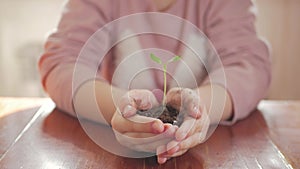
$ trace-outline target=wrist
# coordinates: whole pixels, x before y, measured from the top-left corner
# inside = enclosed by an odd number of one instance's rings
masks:
[[[197,87],[199,88],[194,89],[199,95],[201,104],[203,104],[207,108],[210,119],[212,124],[218,123],[221,119],[221,121],[230,120],[233,116],[233,111],[232,100],[227,90],[222,86],[214,84],[208,84],[208,85]]]

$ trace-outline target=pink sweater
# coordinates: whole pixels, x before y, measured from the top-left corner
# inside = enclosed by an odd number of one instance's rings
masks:
[[[252,11],[254,9],[251,0],[228,0],[224,1],[218,0],[177,0],[175,4],[164,12],[186,19],[203,31],[212,43],[219,55],[223,64],[226,76],[226,85],[219,81],[219,84],[225,86],[232,98],[234,109],[234,116],[231,125],[238,120],[246,117],[256,106],[260,99],[264,97],[269,86],[271,77],[269,52],[267,47],[264,42],[257,37],[254,25],[255,17]],[[75,62],[84,44],[92,34],[107,23],[126,15],[143,12],[158,12],[151,0],[87,0],[70,0],[66,6],[57,29],[48,39],[45,45],[45,51],[39,62],[40,73],[42,78],[42,84],[49,95],[61,110],[73,114],[74,112],[72,100],[72,79]],[[150,41],[142,41],[141,48],[156,47],[171,51],[177,54],[176,44],[168,43],[168,39],[162,39],[159,42],[153,41],[150,36]],[[110,56],[104,63],[101,72],[102,73],[97,75],[110,81],[112,77],[111,68],[114,62],[114,57]],[[153,78],[149,78],[154,80],[146,84],[150,84],[150,88],[162,88],[162,80],[154,73]],[[176,65],[170,67],[171,72],[175,70]],[[219,74],[218,70],[214,70],[211,74]],[[91,60],[87,60],[86,64],[93,64]]]

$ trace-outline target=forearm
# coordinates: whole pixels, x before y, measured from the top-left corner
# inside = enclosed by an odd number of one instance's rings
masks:
[[[116,104],[118,101],[127,91],[122,89],[117,88],[112,86],[108,83],[100,80],[94,81],[89,81],[83,84],[78,90],[75,95],[74,103],[74,107],[77,114],[86,119],[100,123],[110,125],[112,117],[116,110]]]
[[[233,114],[233,111],[232,100],[229,94],[225,88],[219,85],[215,85],[211,84],[213,85],[208,85],[202,86],[196,89],[196,90],[200,96],[200,101],[204,104],[207,109],[210,118],[211,124],[215,124],[219,122],[219,120],[223,121],[227,120],[231,118]]]
[[[74,101],[74,105],[76,113],[82,117],[87,119],[101,123],[110,124],[113,115],[116,110],[116,106],[115,104],[119,102],[119,99],[128,91],[121,89],[112,86],[108,83],[99,80],[97,81],[89,81],[84,84],[80,87],[76,93]],[[199,93],[201,102],[205,105],[209,112],[209,116],[212,124],[218,123],[220,119],[223,121],[229,119],[232,115],[233,110],[232,101],[226,89],[221,86],[217,85],[206,85],[198,88],[195,90]],[[89,99],[93,97],[95,99]],[[101,115],[98,114],[101,113]]]

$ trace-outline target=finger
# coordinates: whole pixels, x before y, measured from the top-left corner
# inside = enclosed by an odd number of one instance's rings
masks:
[[[190,104],[187,110],[189,116],[193,117],[193,118],[197,119],[201,118],[202,112],[202,107],[200,106],[198,106],[193,103],[191,104]]]
[[[161,134],[156,136],[145,138],[139,138],[129,137],[127,134],[123,133],[119,133],[118,131],[114,131],[116,138],[120,144],[121,144],[129,148],[137,151],[150,152],[155,152],[156,148],[162,145],[165,145],[173,139],[175,138],[162,137],[163,135]]]
[[[200,144],[200,139],[201,133],[197,133],[180,142],[178,144],[176,147],[177,151],[175,152],[169,153],[169,151],[161,156],[162,157],[166,158],[170,157],[174,157],[179,156],[183,154],[188,150],[193,147],[199,144]]]
[[[206,119],[205,121],[202,129],[201,132],[198,132],[184,140],[178,143],[179,144],[175,147],[179,147],[177,152],[170,154],[168,152],[168,156],[166,157],[175,157],[181,155],[187,151],[189,149],[198,145],[199,144],[204,142],[206,138],[207,133],[209,126],[209,120]]]
[[[179,110],[181,110],[181,104],[182,102],[181,93],[183,89],[181,88],[172,88],[167,94],[166,98],[166,102],[176,109]]]
[[[141,97],[140,95],[141,99],[140,97],[141,100],[138,104],[137,102],[137,106],[139,110],[147,110],[157,105],[158,105],[158,103],[154,95],[149,90],[146,94],[145,92]]]
[[[181,89],[183,88],[173,88],[168,92],[167,97],[167,103],[171,105],[178,110],[182,111],[186,111],[190,116],[195,118],[198,119],[201,117],[201,113],[200,98],[197,92],[191,89],[187,88]]]
[[[117,131],[121,133],[129,132],[133,132],[152,133],[162,133],[164,130],[164,126],[162,122],[158,119],[148,117],[137,115],[135,115],[127,119],[123,117],[120,115],[115,115],[114,118],[116,118],[112,120],[112,127]]]
[[[154,95],[151,91],[147,90],[131,90],[133,91],[129,92],[129,97],[133,98],[134,101],[136,106],[137,106],[136,108],[140,110],[144,110],[149,109],[155,106],[156,105],[158,105],[158,103]]]
[[[165,157],[163,156],[167,155],[167,149],[166,145],[160,145],[162,146],[158,146],[156,150],[156,155],[159,157]]]
[[[136,138],[143,138],[147,139],[149,138],[150,141],[153,141],[151,140],[150,139],[156,138],[154,139],[167,138],[174,138],[176,131],[178,128],[177,126],[173,126],[170,124],[164,124],[164,132],[159,135],[157,134],[149,133],[133,132],[128,132],[124,133],[129,137]]]
[[[177,157],[182,155],[188,151],[188,149],[184,149],[186,150],[181,150],[177,152],[172,155],[166,157],[166,158]]]
[[[186,116],[183,122],[177,131],[175,135],[175,137],[177,141],[181,141],[185,139],[189,134],[190,136],[190,133],[194,132],[195,129],[197,124],[197,120],[196,119],[189,116]]]
[[[134,138],[151,138],[156,136],[158,134],[148,133],[144,133],[138,132],[140,133],[134,132],[125,132],[127,133],[123,133],[125,134],[129,137]]]
[[[132,116],[136,114],[136,110],[146,110],[158,105],[158,103],[155,97],[151,91],[145,90],[132,90],[122,97],[119,105],[120,111],[123,115],[123,116],[127,118]]]
[[[132,149],[144,151],[154,152],[152,151],[158,147],[158,146],[165,145],[169,142],[174,139],[175,133],[177,129],[177,126],[173,126],[171,125],[166,131],[160,134],[155,134],[149,135],[152,133],[119,133],[118,131],[114,131],[118,141],[122,144]],[[141,137],[143,136],[148,136],[146,137]]]
[[[137,132],[142,131],[153,132],[156,134],[162,133],[163,132],[169,128],[166,128],[166,124],[165,124],[160,120],[156,118],[148,117],[139,115],[135,115],[129,118],[128,117],[128,121],[132,122],[129,128],[129,131],[127,132]],[[150,124],[149,128],[145,127],[143,124]],[[150,130],[145,130],[145,129],[149,129]],[[152,131],[151,129],[152,127]]]
[[[174,140],[172,141],[167,144],[167,154],[170,155],[171,155],[179,151],[180,147],[179,146],[179,142]]]
[[[167,152],[162,153],[159,155],[158,156],[158,157],[163,158],[169,158],[179,156],[185,153],[185,151],[186,153],[188,149],[183,149],[179,147],[179,142],[178,145],[174,146],[177,148],[177,151],[170,153],[168,149],[167,151],[168,148],[167,147],[165,151]],[[162,150],[164,149],[160,150],[160,151],[164,151]]]
[[[161,157],[157,157],[157,160],[159,164],[163,164],[167,162],[166,161],[170,159],[170,158]]]
[[[180,127],[177,131],[175,135],[175,137],[177,141],[181,141],[188,137],[189,136],[193,135],[195,132],[199,132],[204,130],[204,131],[208,130],[209,124],[210,126],[210,121],[208,116],[207,113],[204,112],[201,118],[200,119],[196,119],[189,116],[186,116],[184,120],[184,121]]]
[[[202,119],[203,127],[200,127],[200,128],[197,133],[193,134],[192,136],[188,137],[184,140],[180,142],[174,140],[167,144],[167,153],[163,154],[161,157],[167,158],[179,156],[183,154],[191,148],[198,145],[199,144],[204,142],[205,141],[207,132],[210,124],[208,116],[205,113],[206,117],[205,115]]]
[[[124,94],[121,98],[118,104],[118,107],[123,114],[123,112],[125,107],[129,105],[135,108],[137,108],[137,106],[136,106],[134,97],[132,95],[133,90],[130,90],[132,91],[128,91],[125,95]]]
[[[142,139],[146,142],[142,144],[133,144],[129,146],[135,149],[135,150],[147,152],[155,152],[156,148],[162,145],[165,145],[173,139],[174,138],[170,138],[164,137],[166,138],[162,138],[154,141],[148,141],[151,139]]]
[[[207,114],[206,112],[204,115],[203,113],[203,121],[201,125],[202,126],[201,130],[200,143],[203,143],[207,138],[206,136],[210,126],[210,120],[208,115]]]
[[[197,119],[201,117],[201,112],[203,112],[199,109],[201,109],[200,102],[200,98],[198,93],[191,89],[187,88],[185,88],[182,92],[183,104],[186,111],[187,109],[188,114],[192,117],[197,118]]]
[[[180,148],[180,150],[184,150],[189,149],[201,143],[201,137],[202,139],[201,135],[202,136],[201,132],[198,132],[184,140],[179,143],[178,145]]]
[[[157,157],[157,160],[159,164],[163,164],[166,163],[167,159],[168,158],[162,157]]]
[[[122,111],[122,115],[126,118],[128,118],[134,116],[136,114],[137,110],[136,108],[130,105],[126,105],[128,106],[125,106],[124,110]]]

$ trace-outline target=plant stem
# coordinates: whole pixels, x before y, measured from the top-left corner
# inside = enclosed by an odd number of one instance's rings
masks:
[[[163,65],[164,79],[164,90],[163,101],[163,105],[165,105],[166,100],[166,96],[167,84],[166,86],[167,82],[167,76],[166,75],[167,71],[166,73],[167,69],[167,64],[165,64]]]
[[[164,80],[164,84],[163,99],[163,105],[165,106],[166,101],[167,85],[167,67],[168,63],[175,62],[173,61],[178,61],[180,58],[180,56],[176,56],[172,58],[165,63],[162,63],[161,59],[153,54],[152,52],[150,55],[150,58],[155,62],[159,64],[163,65]]]

